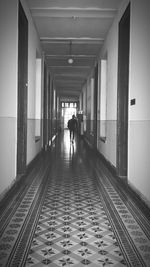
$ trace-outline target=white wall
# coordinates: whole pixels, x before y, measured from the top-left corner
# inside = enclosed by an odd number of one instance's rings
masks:
[[[0,105],[0,131],[1,135],[0,142],[0,195],[2,196],[5,192],[11,185],[14,181],[16,176],[16,161],[17,153],[16,155],[17,145],[17,102],[18,80],[17,74],[18,72],[18,0],[0,0],[0,34],[1,38],[0,45]],[[21,0],[24,9],[28,20],[29,26],[29,44],[28,53],[29,51],[28,60],[28,129],[27,152],[27,164],[31,161],[41,149],[41,142],[35,144],[35,107],[34,103],[35,95],[35,74],[36,50],[39,54],[41,53],[40,42],[31,18],[30,13],[26,4],[25,0]]]
[[[42,58],[42,53],[40,45],[40,41],[37,33],[32,20],[28,7],[25,0],[21,0],[26,16],[28,20],[28,32],[29,30],[28,37],[28,116],[27,137],[27,164],[31,162],[37,154],[41,150],[42,138],[37,142],[35,142],[35,128],[36,126],[35,121],[36,115],[35,113],[36,107],[36,58],[38,52],[38,56]]]
[[[146,0],[132,0],[131,5],[131,39],[130,62],[130,69],[129,92],[129,100],[136,98],[136,104],[132,106],[129,105],[129,164],[128,171],[129,183],[138,191],[145,197],[150,201],[150,31],[149,27],[150,23],[150,1]]]
[[[16,129],[17,123],[16,119],[17,109],[17,49],[18,44],[17,37],[18,33],[17,18],[18,14],[17,7],[17,0],[12,1],[6,0],[1,0],[0,3],[0,59],[0,137],[1,135],[0,142],[0,195],[7,188],[9,187],[13,180],[16,174]]]
[[[107,81],[106,112],[107,123],[106,126],[106,142],[103,142],[100,138],[98,141],[98,148],[99,150],[104,156],[112,165],[116,166],[116,130],[117,108],[117,77],[118,55],[118,17],[117,17],[114,22],[108,34],[101,52],[100,57],[101,59],[105,58],[106,53],[107,55]]]
[[[150,202],[150,130],[150,56],[150,32],[149,28],[150,22],[150,1],[146,0],[131,0],[131,22],[130,41],[129,86],[129,119],[128,142],[128,182],[141,196],[144,199],[148,202]],[[117,135],[116,131],[117,107],[117,79],[118,57],[118,23],[123,13],[129,2],[128,0],[123,0],[120,10],[108,34],[100,56],[102,59],[107,52],[108,58],[108,67],[107,100],[107,118],[108,122],[107,129],[106,143],[99,141],[98,147],[100,151],[110,163],[116,166],[116,145]],[[132,106],[130,104],[130,100],[134,98],[136,99],[136,104]]]

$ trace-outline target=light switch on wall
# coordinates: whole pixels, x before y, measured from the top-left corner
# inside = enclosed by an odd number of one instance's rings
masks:
[[[136,103],[136,99],[135,98],[130,100],[130,105],[135,105]]]

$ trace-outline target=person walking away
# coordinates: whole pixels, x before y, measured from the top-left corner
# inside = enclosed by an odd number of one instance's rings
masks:
[[[70,132],[70,142],[72,140],[73,143],[74,139],[75,131],[77,127],[77,120],[75,118],[75,114],[74,116],[73,114],[72,119],[71,118],[68,122],[68,128]]]

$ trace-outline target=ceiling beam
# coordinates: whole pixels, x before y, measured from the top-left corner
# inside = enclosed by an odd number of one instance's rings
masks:
[[[62,90],[57,90],[58,94],[62,96],[65,95],[68,97],[73,96],[79,96],[81,92],[79,91],[72,90],[74,91],[65,90],[61,91]]]
[[[86,55],[74,54],[69,55],[71,54],[67,55],[69,54],[64,55],[60,54],[55,55],[53,54],[46,54],[45,57],[48,58],[57,58],[61,59],[70,57],[71,56],[77,58],[96,58],[96,55],[87,55],[85,54]]]
[[[51,44],[49,43],[60,44],[65,44],[68,43],[69,45],[71,40],[72,42],[72,44],[96,44],[98,45],[103,44],[104,40],[104,38],[97,38],[83,37],[79,38],[71,37],[65,37],[67,38],[63,37],[42,37],[41,36],[40,41],[45,44],[46,43]]]
[[[70,85],[72,82],[72,87],[80,86],[81,84],[82,83],[86,80],[85,79],[78,81],[80,82],[75,81],[75,79],[69,80],[58,80],[60,79],[57,80],[56,78],[55,82],[57,85],[61,85],[62,84],[66,86]]]
[[[75,79],[73,78],[79,79],[83,79],[83,81],[86,80],[86,79],[88,75],[88,73],[84,73],[84,74],[80,72],[74,73],[76,72],[68,73],[63,72],[65,73],[60,72],[62,73],[54,73],[53,75],[54,79],[57,79],[59,77],[64,77],[64,79],[69,78]]]
[[[70,18],[73,20],[78,20],[86,18],[96,19],[98,18],[102,19],[101,18],[107,19],[108,18],[114,18],[114,17],[116,14],[116,9],[112,9],[96,8],[68,8],[55,8],[57,7],[49,8],[40,8],[36,7],[38,8],[32,8],[30,9],[33,17],[39,17],[58,18]]]
[[[91,66],[80,66],[82,65],[77,66],[73,66],[68,64],[68,66],[64,65],[60,66],[59,64],[59,66],[55,65],[51,66],[53,65],[49,65],[46,67],[54,69],[56,68],[59,69],[65,69],[63,68],[67,69],[69,68],[70,69],[91,69]]]

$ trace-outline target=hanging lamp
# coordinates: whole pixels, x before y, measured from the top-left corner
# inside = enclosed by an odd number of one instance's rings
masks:
[[[69,48],[69,53],[70,57],[68,58],[68,62],[69,64],[73,64],[74,61],[71,55],[72,55],[72,41],[70,39]]]

